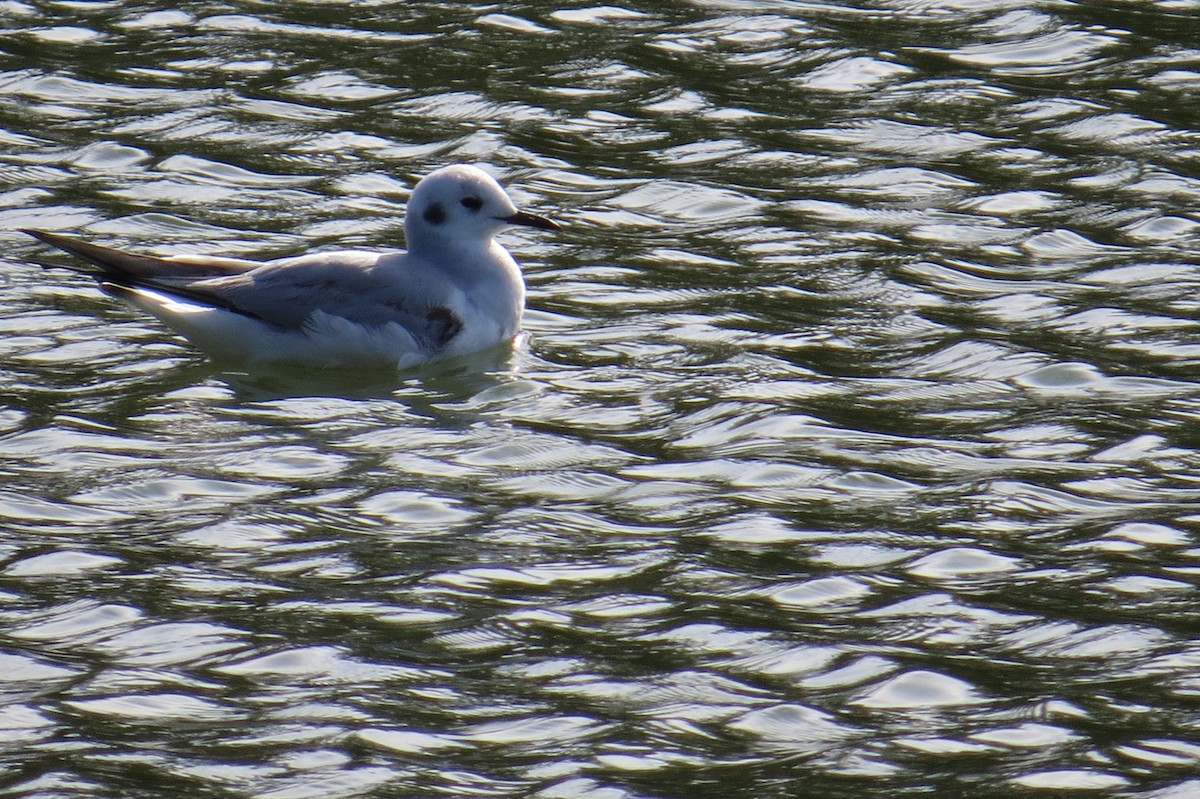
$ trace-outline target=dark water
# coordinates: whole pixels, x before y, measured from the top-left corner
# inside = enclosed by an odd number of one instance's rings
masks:
[[[0,3],[0,231],[7,259],[0,277],[0,795],[26,797],[530,797],[554,799],[972,796],[1200,797],[1200,299],[1200,6],[1193,2],[730,2],[581,7],[392,3]],[[511,357],[397,376],[227,373],[77,277],[22,263],[57,257],[13,230],[37,226],[158,253],[217,251],[263,258],[315,248],[400,246],[404,199],[415,178],[446,162],[488,163],[524,205],[567,222],[564,232],[507,235],[530,281],[529,338]]]

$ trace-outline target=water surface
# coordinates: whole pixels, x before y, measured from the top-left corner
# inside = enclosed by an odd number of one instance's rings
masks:
[[[0,298],[0,795],[26,797],[641,797],[1086,796],[1186,799],[1199,795],[1200,433],[1199,177],[1200,9],[1195,3],[730,2],[593,6],[244,2],[0,4],[0,232],[7,246]],[[210,363],[148,319],[100,294],[85,278],[25,263],[64,260],[14,230],[34,226],[155,253],[218,252],[261,258],[330,247],[402,247],[403,204],[416,178],[452,161],[489,164],[522,205],[565,221],[563,232],[505,234],[531,285],[526,338],[511,354],[398,375],[246,373]]]

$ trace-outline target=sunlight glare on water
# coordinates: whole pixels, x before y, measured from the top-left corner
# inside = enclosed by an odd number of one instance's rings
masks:
[[[482,6],[387,2],[0,4],[0,235],[8,238],[0,292],[0,795],[27,797],[587,797],[1099,796],[1180,799],[1200,793],[1197,523],[1200,187],[1196,177],[1199,8],[1192,1],[1098,4],[876,0],[857,4],[710,1],[678,4]],[[210,362],[151,320],[101,294],[86,277],[31,264],[68,262],[15,230],[38,227],[151,253],[207,252],[265,259],[314,249],[403,247],[403,208],[414,181],[440,165],[486,163],[522,206],[563,221],[563,231],[504,233],[530,284],[524,335],[513,350],[399,374],[230,369]]]

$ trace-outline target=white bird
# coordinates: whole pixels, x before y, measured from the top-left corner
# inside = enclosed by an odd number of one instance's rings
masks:
[[[75,269],[93,277],[105,292],[124,299],[153,315],[214,358],[250,363],[295,363],[319,366],[411,366],[422,362],[477,352],[511,340],[518,333],[526,290],[519,265],[493,237],[510,224],[552,230],[559,228],[552,220],[518,210],[503,188],[482,169],[457,164],[434,171],[419,182],[410,197],[405,220],[408,252],[332,251],[264,261],[201,255],[181,255],[162,258],[128,253],[45,231],[22,231],[93,264]]]

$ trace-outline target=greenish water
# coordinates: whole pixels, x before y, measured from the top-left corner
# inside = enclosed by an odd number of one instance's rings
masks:
[[[1088,796],[1187,799],[1200,795],[1200,474],[1200,258],[1200,6],[1194,3],[727,2],[601,6],[356,3],[0,3],[0,536],[0,797],[535,797],[539,798]],[[506,234],[531,287],[525,339],[511,355],[406,374],[236,373],[216,366],[80,277],[27,264],[57,257],[14,230],[34,226],[155,253],[216,252],[262,258],[320,248],[402,246],[404,200],[417,177],[452,161],[488,164],[524,206],[564,221],[563,232]]]

